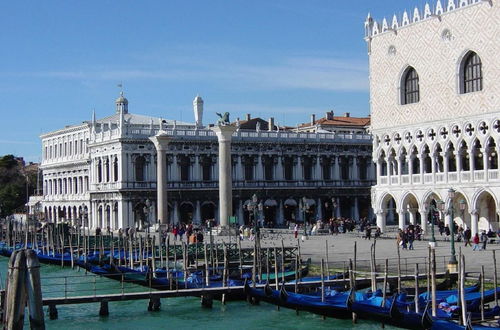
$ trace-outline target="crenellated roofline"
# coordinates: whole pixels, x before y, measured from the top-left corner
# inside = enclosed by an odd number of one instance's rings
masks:
[[[369,13],[364,23],[365,31],[365,40],[369,41],[372,37],[389,32],[397,33],[397,30],[407,26],[415,24],[419,22],[435,18],[441,19],[441,16],[458,10],[467,7],[471,7],[485,2],[492,6],[494,0],[448,0],[445,6],[442,5],[447,1],[445,0],[437,0],[433,9],[427,2],[422,10],[415,6],[413,11],[413,15],[411,15],[405,10],[400,18],[394,13],[391,23],[384,17],[382,21],[378,22],[373,19]]]

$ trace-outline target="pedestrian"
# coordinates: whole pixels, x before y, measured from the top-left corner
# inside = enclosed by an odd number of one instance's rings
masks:
[[[473,251],[479,250],[479,246],[480,240],[478,233],[477,232],[473,238]]]
[[[409,230],[408,233],[408,242],[409,244],[408,249],[410,250],[414,250],[413,244],[414,242],[414,234],[413,230]]]
[[[448,241],[449,239],[449,237],[451,233],[450,229],[448,225],[446,225],[444,230],[445,230],[446,237],[445,240]]]
[[[176,241],[177,240],[178,232],[178,228],[176,224],[173,228],[172,232],[174,236],[174,240]]]
[[[471,232],[470,228],[466,228],[468,229],[464,230],[464,237],[465,245],[463,246],[468,246],[466,245],[472,246],[471,241]]]
[[[485,250],[486,250],[487,243],[488,239],[488,237],[485,230],[484,229],[481,235],[482,248],[480,249]]]
[[[365,228],[365,241],[366,239],[371,240],[371,229],[370,225],[366,225]]]
[[[298,235],[298,224],[295,224],[294,229],[294,238],[297,239]]]

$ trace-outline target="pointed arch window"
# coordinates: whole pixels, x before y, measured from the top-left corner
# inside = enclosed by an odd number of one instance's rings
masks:
[[[420,97],[419,84],[419,77],[416,71],[413,67],[409,67],[403,75],[401,90],[402,88],[402,96],[401,100],[403,105],[415,103],[419,102]]]
[[[463,60],[461,76],[462,76],[462,80],[461,85],[463,94],[468,93],[474,92],[482,90],[482,63],[480,57],[475,52],[471,52],[465,56]]]

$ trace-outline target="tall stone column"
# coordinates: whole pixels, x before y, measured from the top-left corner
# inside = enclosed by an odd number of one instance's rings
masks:
[[[359,206],[358,197],[354,197],[353,214],[353,216],[354,220],[358,221],[360,217],[359,216]]]
[[[383,234],[385,231],[385,212],[381,210],[380,210],[376,212],[376,220],[377,228],[378,226]]]
[[[195,224],[201,224],[201,207],[200,202],[201,201],[197,200],[195,206],[195,210],[194,214],[193,221]]]
[[[471,220],[471,237],[474,237],[476,233],[479,234],[479,230],[478,225],[479,215],[477,210],[473,210],[470,212]]]
[[[220,225],[224,227],[228,227],[228,217],[232,215],[232,184],[231,161],[231,142],[232,134],[236,131],[236,127],[229,125],[224,126],[216,126],[211,128],[217,136],[219,144],[219,155],[218,159],[219,167],[219,215]]]
[[[157,135],[149,138],[153,143],[157,151],[157,219],[160,225],[164,225],[168,224],[168,213],[167,190],[166,156],[167,146],[171,142],[172,138],[162,131],[161,130]]]
[[[282,162],[283,158],[282,156],[278,155],[277,158],[276,169],[276,173],[275,180],[280,181],[282,181],[284,177],[283,170]]]
[[[397,211],[398,215],[398,225],[399,229],[400,229],[404,230],[405,224],[405,218],[406,212],[403,210],[399,210]]]

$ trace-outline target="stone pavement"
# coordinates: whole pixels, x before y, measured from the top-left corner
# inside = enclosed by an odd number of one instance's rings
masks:
[[[309,257],[314,264],[319,264],[322,258],[326,260],[326,243],[328,247],[328,256],[330,267],[342,268],[347,266],[350,258],[353,258],[354,242],[357,242],[357,251],[358,269],[369,269],[370,247],[374,240],[364,240],[359,232],[346,234],[309,236],[308,239],[300,242],[302,259],[306,261]],[[500,244],[488,244],[486,251],[472,251],[472,247],[464,247],[464,242],[455,242],[457,258],[460,248],[465,256],[466,272],[475,277],[481,270],[481,265],[485,265],[485,277],[493,280],[493,250],[497,251],[497,268],[499,267],[500,251]],[[402,273],[414,274],[415,263],[419,263],[420,273],[425,272],[425,259],[428,254],[428,243],[427,239],[414,242],[414,250],[400,250]],[[397,263],[397,247],[395,238],[382,238],[377,240],[376,247],[376,255],[379,272],[383,270],[384,259],[389,259],[390,271],[395,272]],[[276,234],[270,237],[264,232],[262,242],[262,247],[281,247],[281,238],[286,246],[296,245],[297,241],[289,231],[277,231],[283,234]],[[437,239],[436,254],[437,271],[444,271],[450,256],[450,242],[442,240],[438,233]],[[216,241],[236,242],[234,237],[228,238],[216,237]],[[253,246],[253,242],[245,239],[242,243],[243,247]]]

